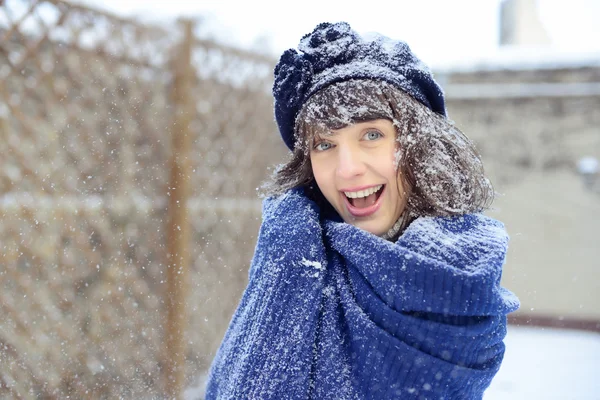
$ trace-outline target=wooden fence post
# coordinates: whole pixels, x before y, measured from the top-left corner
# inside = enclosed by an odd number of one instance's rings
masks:
[[[187,205],[189,194],[189,183],[191,171],[191,161],[189,155],[192,139],[190,125],[195,109],[192,102],[191,89],[194,83],[194,72],[192,68],[192,54],[194,39],[194,22],[189,20],[182,21],[184,34],[183,39],[172,63],[174,75],[171,96],[174,113],[171,135],[172,141],[171,175],[168,191],[168,211],[167,244],[168,258],[166,304],[167,320],[165,331],[166,346],[164,356],[166,392],[169,399],[182,399],[185,379],[186,345],[185,334],[187,322],[186,304],[188,295],[188,284],[187,279],[190,260],[189,242],[190,236],[190,228]]]

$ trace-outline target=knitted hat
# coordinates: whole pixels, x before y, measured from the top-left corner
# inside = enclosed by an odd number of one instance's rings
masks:
[[[291,49],[284,51],[274,71],[274,84],[273,89],[275,117],[282,137],[289,149],[293,150],[296,140],[294,136],[295,119],[308,98],[324,87],[334,83],[351,79],[362,79],[383,80],[398,87],[435,112],[446,116],[445,104],[442,89],[435,81],[427,66],[416,57],[405,42],[392,40],[379,34],[361,37],[345,22],[338,23],[321,23],[313,31],[302,38],[298,46],[298,51]]]

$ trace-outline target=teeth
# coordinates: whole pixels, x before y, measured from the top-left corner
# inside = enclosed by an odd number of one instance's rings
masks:
[[[354,192],[344,192],[347,197],[350,198],[361,198],[366,197],[380,190],[383,185],[377,185],[379,186],[372,187],[365,190],[358,191]]]

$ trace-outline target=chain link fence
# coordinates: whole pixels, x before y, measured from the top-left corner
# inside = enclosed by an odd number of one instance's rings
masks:
[[[191,42],[192,79],[185,98],[176,91],[175,76],[183,59],[179,55],[185,32],[179,25],[152,26],[60,0],[5,0],[0,3],[0,314],[0,397],[25,399],[94,398],[164,398],[168,392],[169,371],[164,367],[172,355],[164,344],[171,335],[179,335],[185,349],[185,386],[195,383],[208,367],[244,287],[260,220],[260,204],[255,190],[269,173],[269,166],[282,162],[286,149],[276,137],[270,89],[275,60],[194,37]],[[186,226],[176,228],[189,229],[189,265],[184,313],[186,323],[184,332],[169,329],[166,303],[169,266],[169,217],[177,211],[169,199],[174,188],[171,174],[179,156],[172,140],[174,122],[180,113],[188,113],[189,121],[182,134],[191,136],[186,154],[189,162],[189,197],[180,199],[187,207]]]

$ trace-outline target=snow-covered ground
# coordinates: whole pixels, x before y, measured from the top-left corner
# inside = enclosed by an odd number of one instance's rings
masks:
[[[543,328],[531,328],[510,326],[506,340],[506,354],[501,368],[485,395],[483,400],[530,400],[534,399],[555,400],[600,400],[600,334],[589,332]]]
[[[485,395],[483,400],[535,400],[539,399],[550,400],[600,400],[600,334],[589,332],[556,329],[520,327],[510,325],[506,340],[506,354],[501,368]],[[184,396],[186,400],[200,399],[203,393],[201,382],[198,385],[187,389]]]

